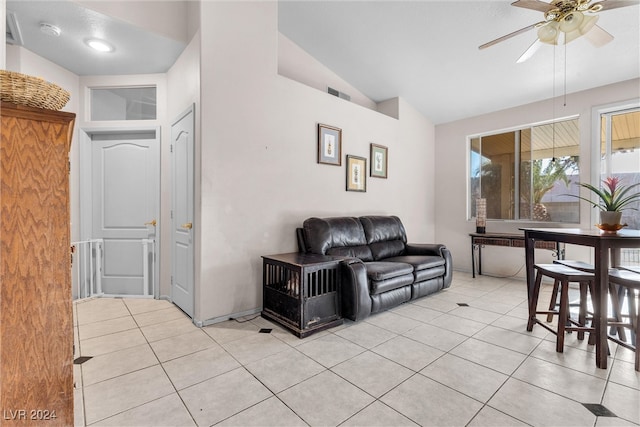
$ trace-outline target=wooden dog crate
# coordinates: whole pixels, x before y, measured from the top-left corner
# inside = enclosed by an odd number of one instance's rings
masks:
[[[340,290],[341,273],[340,268],[340,262],[343,258],[311,254],[295,253],[263,256],[263,307],[262,316],[283,326],[300,338],[324,329],[342,324]]]

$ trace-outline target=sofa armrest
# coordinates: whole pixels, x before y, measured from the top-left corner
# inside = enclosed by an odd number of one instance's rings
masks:
[[[434,255],[443,257],[445,260],[445,272],[443,288],[447,288],[450,286],[452,279],[452,274],[453,268],[451,252],[442,244],[407,244],[405,252],[406,255]]]
[[[342,311],[343,317],[356,321],[368,317],[371,312],[371,300],[369,292],[368,280],[365,266],[363,262],[357,258],[348,258],[341,262],[343,271],[341,287]]]
[[[446,249],[445,245],[441,244],[422,244],[408,243],[405,247],[406,255],[432,255],[443,256],[442,251],[443,248]]]

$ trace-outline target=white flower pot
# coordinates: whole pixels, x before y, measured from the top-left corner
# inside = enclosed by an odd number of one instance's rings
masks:
[[[600,211],[600,225],[607,225],[614,226],[620,224],[622,212],[612,211]]]

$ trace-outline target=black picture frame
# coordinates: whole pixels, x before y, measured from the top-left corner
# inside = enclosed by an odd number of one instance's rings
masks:
[[[371,143],[370,146],[370,176],[378,178],[388,178],[388,147],[382,145]]]

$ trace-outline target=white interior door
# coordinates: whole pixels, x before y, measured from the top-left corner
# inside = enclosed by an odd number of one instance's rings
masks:
[[[102,292],[107,295],[140,296],[153,296],[155,287],[155,266],[153,261],[159,209],[159,186],[160,144],[156,130],[140,133],[102,132],[91,135],[91,146],[92,168],[91,174],[92,192],[92,238],[103,239],[102,269],[101,276]]]
[[[178,118],[171,126],[172,176],[172,268],[171,297],[174,303],[188,315],[193,318],[194,310],[194,259],[193,246],[194,226],[193,222],[194,202],[194,107],[192,106]]]

